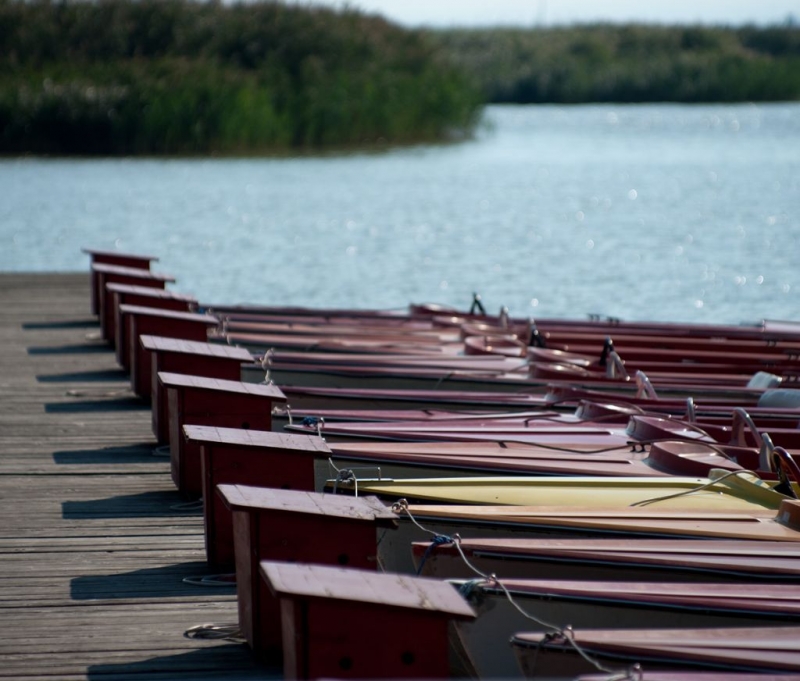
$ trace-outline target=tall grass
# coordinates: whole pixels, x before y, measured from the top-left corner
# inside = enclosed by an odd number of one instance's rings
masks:
[[[426,36],[356,12],[282,5],[277,2],[231,5],[173,0],[101,0],[94,2],[0,0],[0,153],[105,154],[160,154],[257,153],[381,142],[396,143],[438,139],[472,128],[480,105],[476,90],[459,70],[440,58]]]
[[[376,16],[271,1],[228,5],[187,0],[0,0],[0,153],[85,154],[254,154],[343,146],[440,140],[472,130],[482,102],[548,103],[676,101],[693,102],[792,100],[800,99],[800,27],[790,26],[725,28],[689,26],[601,25],[539,29],[405,30]]]
[[[547,29],[483,29],[434,31],[430,34],[452,62],[471,74],[487,101],[525,103],[637,102],[720,102],[794,100],[800,99],[800,26],[788,26],[726,28],[722,27],[632,25],[585,25]]]

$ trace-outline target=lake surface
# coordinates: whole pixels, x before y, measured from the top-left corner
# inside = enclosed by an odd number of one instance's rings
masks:
[[[598,313],[631,319],[737,323],[765,318],[800,319],[800,104],[722,106],[643,105],[489,107],[476,137],[463,143],[317,157],[270,159],[9,159],[0,161],[0,271],[88,271],[82,247],[125,250],[159,256],[158,270],[178,277],[174,288],[208,303],[248,303],[397,308],[424,300],[468,307],[473,291],[479,291],[490,313],[506,305],[514,316],[575,317]]]

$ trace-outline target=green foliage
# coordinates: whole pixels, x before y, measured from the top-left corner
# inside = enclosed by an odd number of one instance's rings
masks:
[[[694,26],[610,25],[600,24],[546,29],[487,29],[432,31],[431,35],[451,62],[461,67],[473,77],[487,101],[523,103],[639,102],[670,101],[685,102],[797,100],[800,96],[800,28],[796,26],[727,28]]]
[[[474,124],[480,103],[476,89],[459,70],[438,57],[427,35],[399,28],[378,17],[270,2],[228,5],[177,0],[99,0],[95,2],[60,0],[0,0],[0,153],[155,154],[261,153],[350,144],[397,143],[442,139],[455,130],[469,130]]]
[[[376,16],[271,1],[229,5],[181,0],[0,0],[0,153],[109,154],[254,154],[357,145],[404,143],[444,139],[473,129],[481,101],[529,103],[632,102],[665,101],[690,102],[792,100],[800,98],[800,27],[789,26],[727,28],[691,26],[600,25],[523,30],[505,29],[428,31],[406,31]]]

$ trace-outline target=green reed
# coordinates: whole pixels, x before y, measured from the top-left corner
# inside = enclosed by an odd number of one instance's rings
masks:
[[[318,149],[332,146],[389,144],[443,139],[472,130],[480,105],[476,89],[460,71],[440,58],[427,36],[357,12],[286,6],[275,2],[235,5],[169,0],[101,0],[97,3],[0,0],[0,152],[70,154],[244,154]]]
[[[800,25],[762,27],[748,26],[737,28],[693,26],[617,25],[602,24],[544,29],[487,29],[434,31],[430,34],[450,60],[472,75],[487,101],[525,103],[640,102],[721,102],[797,100],[800,96]]]
[[[688,26],[598,25],[543,29],[405,30],[376,16],[268,1],[228,5],[180,0],[0,0],[0,153],[83,154],[259,154],[443,140],[471,133],[483,102],[552,103],[611,102],[722,102],[795,100],[800,98],[800,29],[795,25],[733,28]]]

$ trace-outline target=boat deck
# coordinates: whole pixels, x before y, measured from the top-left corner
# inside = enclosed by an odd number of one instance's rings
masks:
[[[235,590],[229,586],[197,586],[192,579],[207,575],[201,511],[187,508],[171,482],[168,457],[156,455],[150,409],[132,395],[128,378],[116,363],[113,350],[99,339],[99,324],[90,312],[89,274],[0,274],[0,584],[0,678],[61,680],[94,679],[236,679],[278,678],[278,671],[258,667],[245,644],[229,639],[189,638],[184,633],[196,625],[236,626]]]

